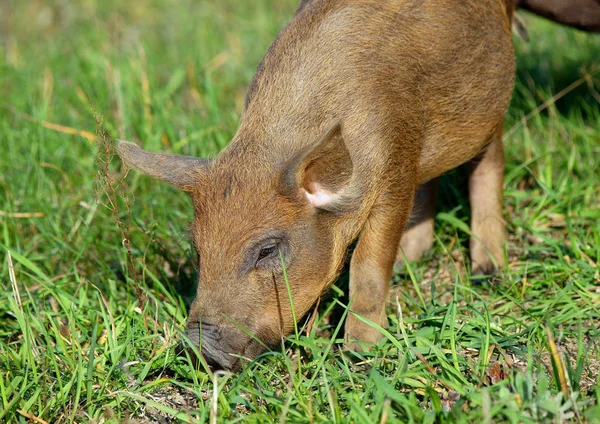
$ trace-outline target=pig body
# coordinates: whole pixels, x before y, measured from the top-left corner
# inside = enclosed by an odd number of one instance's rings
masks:
[[[187,331],[212,366],[234,370],[240,366],[239,356],[251,358],[282,339],[338,276],[350,245],[356,241],[350,264],[350,313],[345,324],[349,348],[358,349],[362,342],[376,343],[381,333],[355,316],[362,316],[382,326],[386,325],[385,303],[394,264],[418,258],[433,242],[433,208],[437,176],[470,160],[470,198],[473,212],[471,250],[473,274],[487,274],[502,262],[503,225],[501,196],[504,166],[501,137],[504,117],[513,87],[514,61],[510,27],[512,7],[499,0],[346,0],[305,0],[263,58],[248,92],[238,131],[229,145],[213,160],[146,152],[129,142],[119,142],[119,153],[127,164],[189,192],[194,206],[193,241],[200,258],[198,294],[191,307]]]
[[[547,19],[585,31],[594,32],[600,32],[600,0],[517,0],[517,7],[527,10]]]

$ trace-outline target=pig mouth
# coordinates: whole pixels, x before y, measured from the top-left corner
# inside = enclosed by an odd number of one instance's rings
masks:
[[[199,348],[202,357],[213,372],[221,370],[233,372],[237,372],[241,369],[244,357],[252,360],[264,350],[264,346],[259,342],[241,331],[229,331],[231,334],[215,326],[204,323],[202,324],[198,323],[188,323],[186,334],[192,344]],[[192,349],[186,349],[197,361],[198,359]]]

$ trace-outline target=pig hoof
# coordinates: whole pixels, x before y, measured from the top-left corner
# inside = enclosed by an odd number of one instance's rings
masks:
[[[359,347],[362,345],[368,346],[377,344],[383,337],[383,334],[374,326],[368,324],[358,319],[357,317],[351,315],[347,317],[345,327],[345,345],[348,346]],[[381,314],[376,318],[371,318],[373,322],[383,328],[387,327],[387,316]],[[363,351],[366,349],[359,349],[358,351]],[[364,317],[367,314],[363,314]]]
[[[472,284],[476,286],[481,286],[487,284],[494,284],[494,276],[498,270],[496,266],[490,261],[490,262],[483,264],[476,264],[472,267],[471,278]]]
[[[490,276],[494,275],[497,271],[497,268],[490,262],[489,264],[477,265],[474,266],[471,274],[474,276],[482,277],[486,276]]]

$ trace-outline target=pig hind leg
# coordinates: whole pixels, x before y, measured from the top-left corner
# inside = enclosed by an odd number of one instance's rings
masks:
[[[502,213],[503,182],[504,174],[504,156],[502,140],[502,122],[485,150],[468,164],[469,174],[469,198],[472,212],[471,225],[470,251],[472,275],[491,275],[503,262],[503,244],[506,238],[505,231],[505,224]]]
[[[411,216],[402,236],[396,259],[396,266],[401,267],[407,262],[413,262],[421,258],[426,252],[432,248],[434,240],[434,224],[435,208],[438,184],[438,179],[436,178],[426,183],[420,185],[415,195]]]

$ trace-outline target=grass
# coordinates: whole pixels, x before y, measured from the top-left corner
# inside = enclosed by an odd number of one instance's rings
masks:
[[[290,336],[279,350],[267,353],[235,375],[209,375],[175,354],[185,324],[186,308],[194,292],[193,258],[185,234],[192,212],[185,194],[135,173],[129,173],[125,198],[113,197],[120,210],[111,210],[97,180],[96,152],[97,114],[111,135],[140,142],[148,149],[214,157],[234,133],[247,86],[265,49],[293,12],[296,1],[128,2],[88,0],[84,2],[6,0],[0,6],[0,387],[0,422],[274,422],[597,422],[600,415],[600,163],[600,38],[527,17],[531,42],[518,41],[518,82],[507,120],[505,213],[510,233],[504,270],[493,285],[475,287],[468,278],[468,210],[463,177],[458,171],[444,178],[436,224],[436,248],[394,281],[386,340],[369,354],[351,360],[339,350],[344,300],[342,279],[322,302],[311,330]],[[115,214],[126,224],[143,301],[140,305]]]

